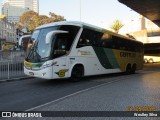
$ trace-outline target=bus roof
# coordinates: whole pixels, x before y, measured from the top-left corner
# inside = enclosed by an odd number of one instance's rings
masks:
[[[49,23],[38,27],[35,29],[41,29],[42,28],[54,26],[61,25],[71,25],[80,26],[81,27],[85,25],[86,26],[88,26],[99,29],[100,30],[102,30],[102,28],[89,24],[83,22],[75,21],[59,21],[61,22],[57,22]]]
[[[76,21],[62,21],[58,22],[55,22],[43,25],[36,28],[36,29],[40,29],[53,26],[64,25],[72,25],[82,27],[84,26],[97,31],[103,32],[106,33],[104,32],[111,34],[111,35],[126,39],[141,43],[143,42],[141,42],[136,40],[122,35],[116,33],[103,28],[92,25],[87,23]]]

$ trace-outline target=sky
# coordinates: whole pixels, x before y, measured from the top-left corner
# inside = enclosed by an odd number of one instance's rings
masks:
[[[107,28],[112,24],[115,19],[117,19],[121,21],[123,23],[132,19],[133,19],[138,16],[138,14],[123,4],[122,4],[116,0],[39,0],[39,13],[42,15],[48,15],[50,11],[51,12],[55,12],[54,13],[59,15],[64,16],[65,19],[69,21],[80,21],[95,25],[100,27]],[[1,6],[0,8],[0,14],[1,12]],[[0,0],[0,4],[2,1],[3,0]]]

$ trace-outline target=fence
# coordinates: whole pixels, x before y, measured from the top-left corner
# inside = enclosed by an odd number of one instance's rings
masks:
[[[1,50],[0,55],[0,80],[3,80],[16,78],[27,77],[24,73],[23,71],[23,67],[24,53],[23,51],[15,51],[9,52],[11,51],[6,52],[2,52]]]

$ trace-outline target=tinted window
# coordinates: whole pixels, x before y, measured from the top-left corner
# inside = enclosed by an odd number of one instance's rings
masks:
[[[99,46],[99,43],[101,38],[103,34],[103,33],[92,30],[91,30],[84,28],[79,40],[79,41],[77,45],[77,47],[90,46]]]
[[[138,41],[133,41],[128,39],[115,36],[113,36],[112,39],[112,44],[114,44],[116,50],[117,49],[130,51],[139,52],[143,51],[143,44],[136,42]]]
[[[61,26],[60,29],[61,30],[67,31],[70,33],[66,35],[66,39],[67,41],[66,46],[66,50],[69,51],[74,40],[80,28],[80,27],[68,25],[63,25],[65,26]]]
[[[84,28],[78,43],[77,46],[77,47],[90,46],[102,47],[107,48],[123,50],[138,52],[144,51],[143,50],[143,44],[139,43],[135,41],[130,40],[126,38],[123,38],[112,35],[106,32],[105,33],[99,32],[98,31],[85,28]]]
[[[51,57],[54,58],[55,58],[59,57],[68,53],[68,50],[69,52],[71,48],[74,40],[75,40],[75,38],[80,28],[80,27],[68,25],[63,25],[62,27],[61,25],[59,29],[64,31],[68,31],[68,33],[62,34],[57,34],[55,37],[55,42],[52,43],[53,48],[52,49],[52,53]]]

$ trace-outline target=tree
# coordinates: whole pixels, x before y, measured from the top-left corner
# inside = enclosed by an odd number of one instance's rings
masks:
[[[21,29],[25,28],[29,31],[27,32],[31,32],[32,33],[35,28],[35,27],[39,26],[39,19],[38,21],[39,17],[39,16],[36,12],[32,11],[28,11],[23,14],[22,15],[20,18],[20,20],[17,26]]]
[[[51,12],[49,12],[50,17],[49,17],[45,15],[38,15],[36,12],[32,11],[28,11],[24,13],[20,18],[20,20],[18,24],[17,23],[17,27],[19,30],[23,30],[21,29],[25,28],[29,31],[28,32],[32,33],[35,28],[41,25],[53,22],[61,21],[65,20],[63,16],[57,15],[55,13]]]
[[[29,32],[31,32],[32,33],[36,27],[40,26],[40,20],[39,16],[33,15],[35,16],[32,16],[31,20],[27,27]]]
[[[116,32],[117,33],[118,33],[120,29],[124,26],[119,20],[115,20],[111,26],[109,27]]]
[[[60,21],[64,21],[65,20],[63,16],[57,15],[55,13],[51,12],[49,12],[50,17],[47,19],[47,23],[56,22]]]
[[[40,21],[40,25],[47,24],[49,22],[47,22],[49,17],[45,15],[40,15],[39,17]]]

